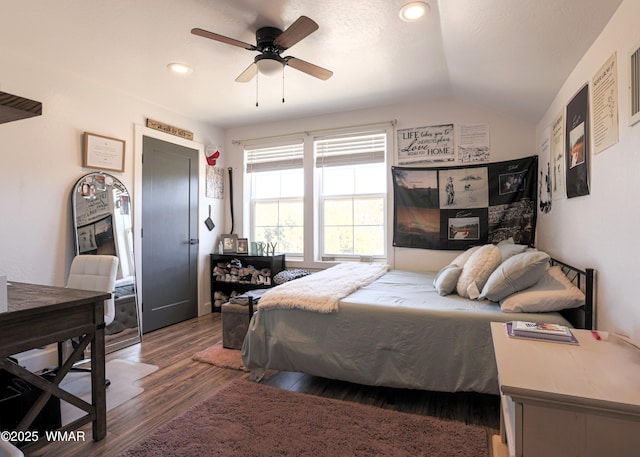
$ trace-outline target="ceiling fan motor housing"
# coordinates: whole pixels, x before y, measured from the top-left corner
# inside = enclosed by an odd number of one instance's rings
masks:
[[[283,49],[279,47],[274,44],[275,39],[282,34],[282,30],[275,27],[261,27],[256,32],[256,37],[257,49],[261,52],[271,52],[279,54]]]

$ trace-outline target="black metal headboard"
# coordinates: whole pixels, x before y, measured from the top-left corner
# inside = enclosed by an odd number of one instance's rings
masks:
[[[574,285],[584,292],[585,296],[585,304],[579,308],[564,310],[560,312],[574,327],[587,329],[589,330],[594,329],[595,307],[594,282],[595,270],[592,268],[580,269],[567,264],[552,257],[549,263],[553,266],[559,266],[564,273]]]

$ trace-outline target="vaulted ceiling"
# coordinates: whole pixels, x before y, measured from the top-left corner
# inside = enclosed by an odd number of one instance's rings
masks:
[[[455,97],[533,122],[538,121],[569,74],[615,12],[622,0],[426,0],[432,9],[425,20],[413,23],[402,22],[397,13],[404,0],[132,0],[0,0],[0,54],[3,66],[12,64],[11,57],[18,55],[56,69],[164,107],[185,116],[221,127],[227,127],[399,103],[411,100]],[[254,45],[257,28],[270,25],[284,30],[303,14],[318,22],[319,29],[283,53],[334,71],[334,76],[325,82],[288,67],[278,76],[260,76],[247,84],[233,81],[252,61],[257,53],[190,34],[194,26]],[[189,63],[194,72],[181,76],[167,70],[168,62]],[[3,86],[0,66],[0,88],[10,92],[12,88]]]

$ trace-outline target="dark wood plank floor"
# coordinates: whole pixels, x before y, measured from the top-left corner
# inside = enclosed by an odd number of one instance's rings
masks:
[[[107,355],[107,360],[120,359],[157,365],[160,369],[138,382],[145,391],[133,399],[109,411],[107,415],[108,429],[107,437],[99,442],[92,442],[90,426],[85,427],[87,441],[51,443],[26,455],[31,456],[61,457],[114,456],[183,411],[206,398],[234,379],[249,377],[248,373],[220,368],[191,360],[193,354],[221,340],[221,322],[219,313],[213,313],[144,335],[143,342]],[[367,404],[389,409],[459,421],[480,426],[486,429],[489,443],[491,435],[498,433],[499,421],[499,400],[497,396],[464,393],[452,394],[364,386],[294,373],[273,371],[267,373],[263,383],[284,389]]]

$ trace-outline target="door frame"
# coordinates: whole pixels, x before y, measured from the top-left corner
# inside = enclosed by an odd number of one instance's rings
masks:
[[[204,173],[204,145],[195,141],[183,139],[139,124],[135,124],[134,153],[133,211],[134,243],[134,255],[136,270],[136,288],[138,299],[139,315],[142,316],[141,304],[143,303],[142,290],[142,242],[140,229],[142,225],[142,172],[143,136],[150,137],[198,151],[198,206],[198,221],[200,221],[204,205],[202,196],[204,183],[202,177]],[[200,285],[203,277],[205,264],[202,260],[204,246],[202,242],[198,244],[197,257],[197,274],[198,290],[197,294],[198,308],[198,317],[211,311],[210,304],[202,292]],[[202,230],[198,223],[198,238],[202,240]]]

